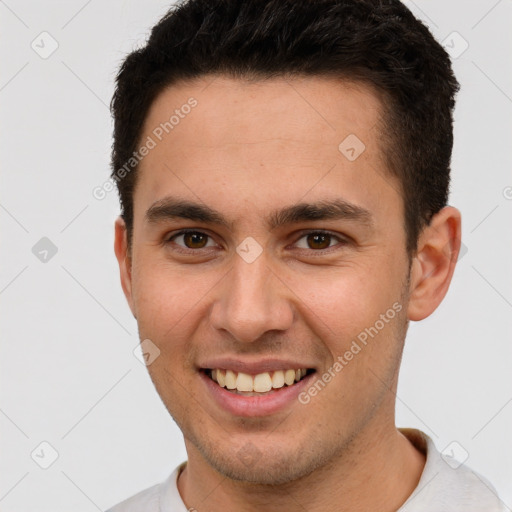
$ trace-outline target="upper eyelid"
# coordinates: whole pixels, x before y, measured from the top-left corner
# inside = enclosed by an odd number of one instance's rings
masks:
[[[207,231],[203,229],[199,229],[187,228],[189,229],[184,229],[174,232],[165,234],[165,238],[166,240],[170,240],[173,238],[189,233],[198,233],[203,234],[211,238],[215,237]]]

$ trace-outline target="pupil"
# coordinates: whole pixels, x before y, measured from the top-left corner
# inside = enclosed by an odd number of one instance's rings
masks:
[[[190,248],[201,248],[205,246],[206,244],[206,236],[200,233],[195,232],[197,233],[186,233],[184,236],[184,240],[186,245]]]
[[[308,244],[309,244],[311,248],[319,249],[323,249],[328,247],[330,243],[330,235],[326,234],[312,234],[308,236]]]

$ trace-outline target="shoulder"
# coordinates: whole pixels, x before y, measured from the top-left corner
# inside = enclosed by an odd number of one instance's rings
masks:
[[[504,512],[505,508],[503,503],[499,498],[495,489],[483,476],[453,458],[439,452],[431,438],[422,432],[410,429],[399,429],[419,449],[423,448],[426,453],[426,463],[418,485],[404,505],[400,508],[398,512],[425,512],[433,510],[443,510],[443,512],[457,512],[461,510],[468,512]]]
[[[133,496],[119,503],[113,507],[107,510],[107,512],[138,512],[142,511],[149,512],[159,512],[159,491],[160,485],[157,484],[136,494]]]
[[[166,480],[160,483],[143,490],[109,509],[105,512],[168,512],[170,509],[173,512],[179,512],[187,510],[179,494],[176,483],[179,473],[186,463],[184,462],[177,467],[169,476]]]

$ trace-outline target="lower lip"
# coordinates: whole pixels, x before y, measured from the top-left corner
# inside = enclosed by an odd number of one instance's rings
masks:
[[[291,386],[284,386],[274,392],[260,396],[246,396],[233,393],[220,386],[202,371],[199,374],[216,403],[222,408],[233,415],[247,417],[266,416],[278,412],[282,410],[295,401],[298,402],[298,396],[305,387],[314,373],[308,375]]]

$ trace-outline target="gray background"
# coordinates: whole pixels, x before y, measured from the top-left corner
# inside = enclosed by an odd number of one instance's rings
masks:
[[[181,435],[161,403],[142,364],[132,353],[138,342],[137,328],[122,295],[113,248],[113,222],[119,210],[115,191],[99,202],[91,191],[107,179],[112,127],[108,109],[115,74],[122,57],[143,42],[149,29],[168,8],[168,1],[5,1],[0,1],[1,45],[0,105],[2,122],[0,207],[1,251],[0,280],[1,334],[1,454],[0,509],[12,511],[99,511],[164,478],[186,456]],[[511,1],[450,2],[414,0],[405,3],[428,24],[439,41],[445,40],[453,55],[456,74],[462,86],[457,105],[451,202],[463,213],[463,242],[468,251],[461,258],[449,293],[438,311],[425,321],[410,326],[398,394],[398,425],[421,428],[433,438],[438,448],[453,453],[493,482],[508,507],[512,507],[512,380],[509,375],[512,364],[512,283],[510,218],[512,207],[511,151],[512,73],[508,56],[512,44]]]

